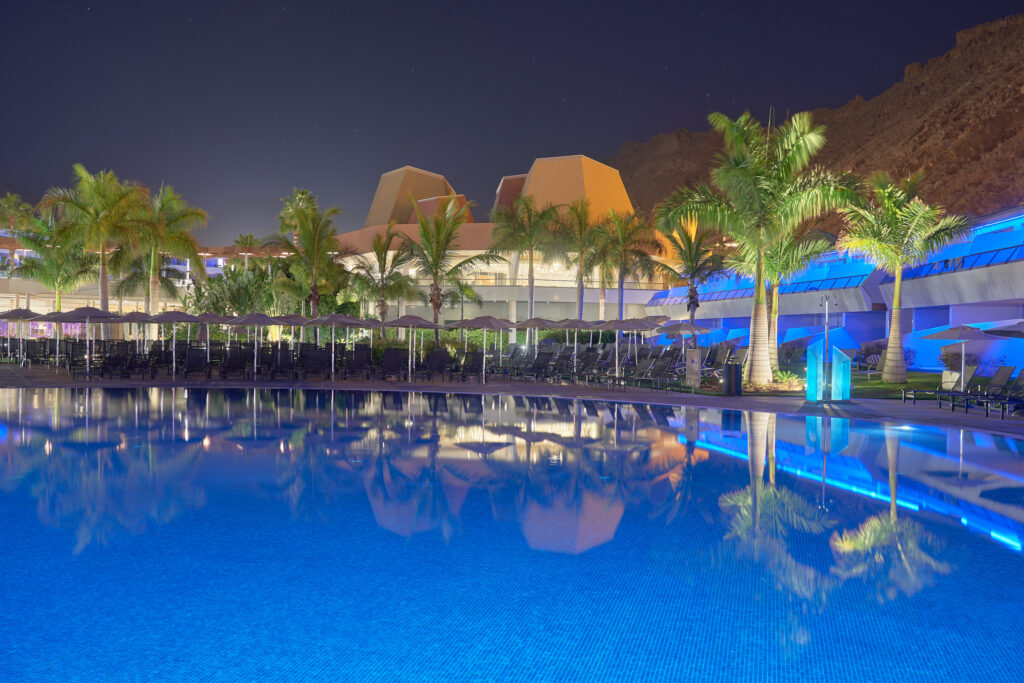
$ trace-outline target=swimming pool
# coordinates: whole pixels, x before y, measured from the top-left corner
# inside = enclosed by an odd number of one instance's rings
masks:
[[[1024,441],[981,433],[809,417],[584,401],[468,395],[263,390],[11,390],[0,390],[0,540],[0,679],[7,680],[843,680],[1019,680],[1024,669]]]

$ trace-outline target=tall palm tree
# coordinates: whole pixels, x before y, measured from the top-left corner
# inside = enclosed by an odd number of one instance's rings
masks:
[[[199,278],[205,277],[205,264],[199,253],[199,245],[191,230],[206,224],[207,216],[203,210],[191,206],[170,186],[162,186],[152,197],[146,229],[140,232],[140,245],[145,255],[148,268],[148,278],[145,288],[146,312],[152,315],[157,312],[161,285],[161,266],[166,263],[166,257],[190,260]]]
[[[401,236],[411,255],[410,263],[416,267],[419,277],[428,281],[427,290],[427,299],[433,310],[433,322],[438,322],[445,295],[445,290],[463,277],[467,268],[472,265],[492,263],[502,258],[492,253],[481,253],[459,260],[455,254],[459,249],[459,234],[461,226],[466,222],[469,204],[460,205],[451,197],[441,199],[436,211],[430,216],[425,215],[416,207],[419,241],[414,240],[406,235]],[[435,343],[439,342],[439,334],[435,329]]]
[[[768,349],[768,327],[765,282],[765,256],[777,240],[793,231],[802,223],[855,201],[857,185],[851,176],[808,167],[811,159],[825,144],[824,126],[814,126],[809,113],[798,113],[780,127],[766,130],[748,112],[733,120],[716,112],[707,117],[712,127],[724,135],[724,151],[718,157],[718,166],[711,172],[713,188],[703,184],[675,192],[659,208],[659,219],[675,224],[682,219],[691,219],[729,235],[753,252],[754,287],[750,351],[744,373],[747,380],[756,384],[769,384],[773,379]]]
[[[869,204],[862,206],[851,206],[843,211],[847,228],[836,244],[841,249],[862,255],[878,267],[888,272],[895,279],[888,346],[882,377],[883,382],[906,383],[906,370],[900,321],[902,273],[904,268],[918,264],[931,254],[966,234],[969,222],[963,216],[948,214],[939,206],[927,204],[918,197],[917,191],[921,178],[920,174],[913,175],[896,184],[885,173],[878,173],[869,180]]]
[[[292,233],[291,240],[285,234],[268,240],[267,244],[281,248],[288,253],[286,257],[290,277],[281,276],[275,281],[274,286],[279,292],[296,300],[308,303],[311,317],[317,317],[321,295],[338,289],[345,272],[339,259],[353,254],[352,250],[339,246],[332,217],[340,213],[340,209],[333,207],[325,211],[313,207],[294,211],[289,216]]]
[[[301,216],[310,212],[315,212],[319,209],[317,197],[308,189],[294,188],[288,197],[282,198],[282,208],[279,214],[279,235],[286,235],[297,230]],[[340,209],[336,212],[340,213]]]
[[[378,232],[374,237],[371,248],[372,258],[361,255],[357,257],[352,268],[351,284],[354,292],[362,298],[376,303],[377,313],[382,323],[386,320],[390,301],[407,298],[413,295],[416,289],[415,281],[401,270],[410,263],[412,256],[407,244],[399,243],[401,234],[396,231],[392,221],[383,232]],[[382,331],[386,339],[386,329]]]
[[[24,258],[13,271],[21,277],[35,281],[54,292],[55,298],[55,311],[61,311],[63,293],[74,291],[96,279],[98,272],[98,257],[82,248],[81,242],[69,242],[64,238],[61,228],[51,213],[41,218],[32,215],[15,234],[22,245],[35,254]]]
[[[80,239],[84,248],[99,255],[99,287],[100,309],[109,311],[109,289],[108,266],[110,251],[118,246],[133,250],[138,248],[141,233],[148,225],[149,193],[144,187],[133,183],[120,181],[112,171],[89,172],[82,164],[77,163],[73,165],[74,188],[51,188],[44,194],[43,205],[61,212],[59,221],[66,239]]]
[[[552,230],[558,218],[558,208],[550,204],[538,209],[532,196],[527,195],[517,198],[510,207],[499,207],[493,213],[492,254],[513,253],[521,256],[525,254],[527,258],[528,302],[528,318],[534,317],[534,291],[535,287],[534,268],[536,254],[551,254],[555,245]]]
[[[656,262],[652,255],[658,252],[660,248],[655,229],[647,218],[637,213],[617,213],[613,211],[609,215],[609,220],[597,230],[596,240],[597,244],[595,258],[598,263],[605,263],[611,266],[616,274],[619,300],[619,320],[624,319],[624,291],[626,278],[651,277],[656,269]]]
[[[460,319],[465,320],[465,306],[466,302],[479,305],[483,303],[483,297],[474,289],[470,283],[457,277],[450,282],[450,288],[444,293],[444,305],[455,306],[459,307],[459,315]],[[459,340],[462,341],[465,335],[465,328],[460,328]]]
[[[570,267],[574,267],[576,271],[577,301],[577,313],[579,321],[583,319],[585,282],[586,275],[593,268],[598,234],[596,228],[600,225],[592,220],[588,199],[582,198],[570,204],[555,223],[553,230],[556,243],[565,252],[563,256]]]
[[[833,246],[834,240],[822,233],[814,231],[798,231],[782,235],[775,241],[764,255],[764,277],[770,293],[770,304],[768,314],[768,349],[769,359],[773,372],[778,371],[778,326],[780,289],[782,280],[798,273],[818,259]],[[756,262],[756,252],[740,244],[736,250],[727,261],[727,266],[735,271],[753,278]]]
[[[120,252],[121,259],[112,259],[111,264],[118,263],[119,280],[114,287],[114,296],[119,298],[129,297],[140,291],[145,292],[145,305],[147,313],[154,314],[159,310],[151,296],[153,292],[161,293],[169,299],[178,299],[181,293],[180,285],[185,279],[185,274],[171,266],[171,259],[168,255],[158,252],[156,255],[155,280],[153,276],[153,265],[149,254],[137,255],[133,256],[127,252]]]
[[[696,311],[699,307],[699,286],[724,269],[724,257],[711,248],[717,236],[713,230],[695,225],[683,225],[682,229],[661,225],[665,246],[665,260],[658,263],[658,268],[673,278],[686,284],[688,288],[687,308],[691,325],[694,323]],[[696,345],[696,336],[691,334],[690,342]]]

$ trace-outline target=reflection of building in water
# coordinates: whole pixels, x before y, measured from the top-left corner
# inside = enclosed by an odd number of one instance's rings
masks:
[[[960,459],[959,432],[936,427],[906,426],[899,428],[901,449],[899,465],[897,506],[914,511],[930,511],[960,522],[964,526],[1015,550],[1021,551],[1024,537],[1024,446],[1018,440],[965,430],[964,457]],[[825,419],[816,417],[792,417],[780,415],[777,420],[776,455],[779,470],[807,480],[821,482],[824,475],[826,485],[881,502],[890,501],[884,431],[879,425],[858,422],[852,430],[850,420],[830,418],[830,439],[824,441]],[[707,420],[696,445],[736,458],[747,459],[746,433],[725,428],[733,421],[730,412],[702,411],[701,416]],[[678,440],[686,444],[686,436],[681,434]]]

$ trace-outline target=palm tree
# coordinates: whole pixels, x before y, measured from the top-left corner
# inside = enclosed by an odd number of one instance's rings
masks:
[[[656,262],[652,255],[660,250],[655,229],[647,218],[637,213],[620,214],[613,211],[609,215],[609,221],[597,229],[595,260],[599,263],[605,263],[611,266],[616,274],[619,300],[619,320],[624,319],[624,299],[625,279],[630,278],[650,277],[656,269]]]
[[[466,222],[469,204],[460,205],[451,197],[441,199],[436,211],[430,216],[426,216],[416,207],[419,241],[402,234],[403,242],[409,250],[411,257],[410,262],[417,270],[419,277],[428,281],[427,290],[427,299],[433,309],[433,321],[437,324],[445,296],[445,289],[451,286],[465,274],[465,270],[471,265],[493,263],[501,258],[492,253],[484,253],[457,260],[456,253],[459,249],[459,234],[461,226]],[[435,343],[439,342],[439,333],[435,329]]]
[[[157,312],[163,266],[169,257],[189,260],[200,278],[205,276],[205,268],[203,260],[198,252],[199,246],[191,231],[195,228],[206,224],[207,214],[202,210],[188,205],[181,196],[170,186],[161,186],[158,192],[152,196],[147,230],[140,232],[140,245],[145,254],[148,276],[145,288],[146,312],[152,315]]]
[[[470,283],[456,277],[451,281],[449,289],[445,292],[444,299],[444,304],[451,306],[458,305],[460,311],[459,315],[462,320],[466,320],[465,311],[465,305],[467,302],[478,305],[483,303],[483,297],[474,289]],[[465,329],[460,327],[460,333],[459,337],[460,341],[464,339],[465,333]]]
[[[282,198],[282,209],[279,215],[279,234],[283,236],[296,231],[302,215],[311,211],[315,212],[319,209],[317,197],[308,189],[294,188],[288,197]]]
[[[0,200],[0,221],[8,223],[8,230],[10,235],[14,235],[16,229],[29,220],[32,215],[32,206],[26,202],[23,201],[19,195],[12,193],[6,193]]]
[[[778,371],[778,327],[780,286],[783,279],[799,273],[833,247],[833,242],[824,233],[810,232],[794,232],[780,236],[763,256],[764,274],[770,293],[770,305],[768,315],[768,350],[769,360],[773,372]],[[757,253],[741,244],[727,262],[727,266],[735,271],[753,278]]]
[[[109,310],[108,258],[111,248],[125,247],[132,251],[138,247],[140,233],[148,225],[149,192],[138,184],[121,182],[112,171],[89,172],[82,164],[75,163],[73,167],[75,186],[71,188],[50,188],[44,196],[43,205],[61,212],[59,222],[65,239],[80,239],[85,249],[99,254],[99,288],[100,308],[105,311]]]
[[[699,307],[699,286],[724,269],[724,257],[712,250],[712,245],[717,236],[714,231],[696,225],[690,226],[682,226],[682,230],[663,225],[661,228],[664,234],[663,238],[667,246],[666,263],[659,261],[658,267],[671,277],[686,283],[688,290],[687,309],[689,313],[689,323],[694,324],[696,311]],[[691,344],[696,345],[696,335],[691,335]]]
[[[583,320],[584,302],[584,284],[587,273],[592,270],[598,233],[596,229],[599,224],[592,221],[590,214],[590,207],[587,199],[582,198],[566,206],[566,210],[554,224],[554,235],[557,245],[566,252],[564,257],[568,265],[576,268],[577,292],[577,312],[579,320]]]
[[[538,253],[547,254],[553,252],[554,242],[552,230],[558,218],[557,208],[550,204],[541,209],[537,208],[533,197],[528,195],[517,198],[510,207],[499,207],[493,212],[492,253],[503,253],[526,254],[528,267],[527,275],[528,283],[528,318],[534,317],[534,271],[535,257]]]
[[[165,254],[157,252],[155,256],[156,262],[154,281],[151,256],[147,254],[133,257],[127,253],[123,253],[123,260],[117,263],[120,279],[114,287],[114,296],[120,298],[131,296],[140,290],[145,292],[146,312],[154,315],[159,310],[151,297],[153,292],[162,293],[169,299],[177,299],[180,294],[179,283],[184,280],[184,273],[171,266],[171,258]],[[113,264],[119,259],[112,259]]]
[[[284,235],[272,238],[266,243],[281,248],[289,254],[286,258],[290,277],[283,276],[274,281],[274,286],[277,291],[297,301],[308,302],[311,317],[317,317],[321,294],[337,290],[345,271],[339,259],[353,254],[352,250],[339,246],[332,217],[340,213],[340,209],[333,207],[325,211],[314,206],[289,213],[289,218],[293,231],[291,239]]]
[[[878,267],[888,272],[895,279],[888,346],[882,377],[883,382],[906,383],[906,368],[900,322],[902,273],[904,268],[918,264],[931,254],[964,235],[968,229],[968,221],[963,216],[948,214],[939,206],[927,204],[918,197],[917,192],[921,174],[910,176],[897,185],[885,173],[878,173],[869,180],[869,204],[864,206],[850,206],[843,211],[847,229],[839,238],[837,245],[840,249],[862,255]]]
[[[825,144],[824,126],[813,126],[810,113],[797,113],[787,122],[777,128],[766,130],[748,112],[733,120],[718,112],[707,117],[712,126],[724,135],[724,149],[712,174],[713,189],[705,184],[675,192],[659,207],[659,218],[672,225],[685,218],[712,227],[745,245],[753,254],[754,287],[750,352],[744,373],[747,380],[755,384],[769,384],[773,379],[768,350],[768,329],[765,284],[765,257],[774,243],[797,228],[802,223],[854,201],[856,197],[856,183],[852,176],[835,174],[819,169],[807,169],[811,159]]]
[[[13,236],[16,230],[24,224],[32,215],[32,206],[21,199],[19,195],[12,193],[6,193],[0,200],[0,221],[6,222],[8,226],[8,234]],[[9,251],[9,261],[7,265],[7,276],[9,280],[13,273],[15,249],[12,247]]]
[[[61,310],[63,293],[76,290],[96,279],[98,271],[98,257],[82,248],[81,243],[69,242],[65,240],[61,229],[52,213],[42,218],[32,216],[24,223],[25,228],[16,232],[17,238],[24,247],[34,252],[34,256],[25,257],[14,270],[20,277],[33,280],[54,291],[56,312]]]
[[[373,258],[361,255],[356,259],[352,271],[352,287],[355,293],[365,300],[375,302],[378,315],[382,323],[387,319],[388,301],[411,297],[415,292],[415,281],[401,270],[411,261],[412,256],[407,244],[394,244],[401,237],[391,221],[383,232],[378,232],[374,237],[371,249]],[[386,329],[382,331],[386,339]]]
[[[243,254],[243,267],[248,270],[249,260],[249,256],[252,251],[262,246],[262,241],[251,233],[244,233],[237,236],[233,243],[234,246],[246,250]]]

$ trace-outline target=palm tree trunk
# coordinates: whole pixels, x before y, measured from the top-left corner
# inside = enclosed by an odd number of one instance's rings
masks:
[[[898,472],[899,437],[887,429],[885,438],[886,442],[886,451],[888,467],[888,478],[890,493],[890,520],[895,522],[897,518],[897,494]]]
[[[619,313],[618,311],[619,320],[624,320],[624,292],[625,268],[620,267],[619,271],[618,286],[618,296],[619,300],[618,303]]]
[[[579,255],[580,263],[577,276],[578,316],[578,320],[583,320],[584,304],[584,272],[582,262],[583,256],[582,251]]]
[[[431,285],[431,291],[430,296],[433,312],[433,321],[436,326],[439,321],[439,314],[442,301],[441,298],[440,285],[436,283]],[[439,330],[435,328],[435,345],[439,344]]]
[[[752,324],[748,359],[745,367],[744,374],[747,381],[756,385],[765,385],[770,384],[773,378],[768,352],[768,327],[766,298],[765,294],[762,257],[758,254],[755,272],[754,285],[754,299],[752,315]]]
[[[529,313],[528,318],[534,318],[534,253],[532,248],[528,250],[528,296],[529,300],[528,305]],[[534,346],[537,344],[539,330],[534,327]]]
[[[902,384],[906,383],[906,367],[902,340],[900,316],[901,310],[901,298],[902,268],[898,268],[895,274],[895,279],[893,295],[893,302],[885,363],[882,370],[881,381],[887,383]]]
[[[771,287],[771,307],[768,331],[768,348],[769,360],[773,374],[779,370],[778,349],[779,285],[774,283]]]
[[[59,312],[62,310],[61,307],[62,292],[60,288],[55,288],[55,311]]]
[[[606,308],[606,289],[603,282],[600,287],[599,296],[599,311],[598,320],[605,320]]]
[[[106,246],[105,240],[100,242],[100,262],[99,287],[100,309],[104,311],[109,311],[108,272]],[[109,337],[109,329],[107,323],[101,324],[101,335],[104,339]]]
[[[148,285],[147,298],[148,298],[146,312],[150,315],[156,315],[159,299],[159,277],[157,257],[157,250],[152,248],[150,258],[150,269]]]
[[[695,316],[697,308],[696,306],[688,306],[689,318],[689,322],[691,326],[695,325]],[[691,281],[688,294],[691,302],[696,301],[696,288]],[[691,348],[697,348],[697,335],[691,333],[687,345]]]

